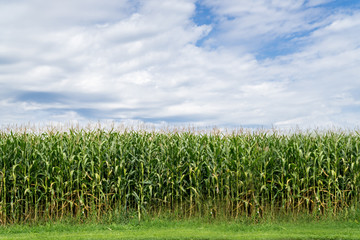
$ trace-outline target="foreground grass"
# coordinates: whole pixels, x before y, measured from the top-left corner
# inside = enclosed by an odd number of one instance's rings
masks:
[[[139,223],[136,222],[123,224],[91,224],[49,223],[35,226],[23,225],[13,225],[0,228],[0,239],[245,239],[345,239],[360,239],[360,224],[355,221],[325,221],[260,223],[256,224],[252,223],[217,221],[219,222],[208,222],[193,220],[182,221],[166,220],[152,220]]]

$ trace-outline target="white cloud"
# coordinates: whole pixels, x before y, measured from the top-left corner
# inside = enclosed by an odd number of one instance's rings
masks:
[[[255,1],[207,0],[203,2],[212,7],[219,21],[217,26],[198,26],[191,20],[195,10],[194,0],[163,1],[159,0],[121,1],[65,1],[52,4],[46,1],[32,0],[0,4],[0,38],[0,97],[1,124],[22,121],[51,121],[113,119],[135,119],[154,121],[189,122],[205,124],[226,125],[306,126],[325,125],[355,126],[360,124],[360,99],[355,95],[360,89],[359,73],[360,57],[360,13],[356,11],[319,16],[325,10],[306,6],[316,6],[325,2],[315,1]],[[306,35],[293,39],[297,51],[281,56],[257,61],[256,52],[269,42],[279,37],[284,38],[301,31],[311,31]],[[213,27],[217,34],[212,34],[210,40],[217,43],[217,48],[197,47],[196,42],[209,33]],[[41,102],[36,99],[36,92],[48,93]],[[42,6],[48,10],[42,15]],[[23,94],[31,91],[35,94]]]
[[[260,48],[269,47],[274,47],[268,44],[279,38],[291,39],[298,34],[303,34],[314,29],[324,26],[330,22],[322,8],[308,8],[304,7],[305,1],[293,0],[286,1],[278,0],[280,1],[257,0],[249,1],[243,0],[239,1],[231,0],[204,0],[218,17],[219,25],[218,29],[220,33],[215,37],[208,40],[208,44],[213,46],[228,45],[236,46],[239,52],[246,52],[250,51],[255,52]]]
[[[312,7],[321,5],[331,2],[335,1],[333,0],[309,0],[306,2],[306,6],[308,7]]]

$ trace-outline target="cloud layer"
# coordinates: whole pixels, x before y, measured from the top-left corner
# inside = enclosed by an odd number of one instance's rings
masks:
[[[212,21],[208,24],[197,23],[195,14],[200,3],[192,0],[101,1],[63,1],[56,3],[40,0],[22,1],[0,1],[0,118],[2,124],[27,122],[109,120],[121,121],[130,119],[151,122],[229,126],[327,127],[332,126],[355,127],[360,125],[360,43],[360,12],[358,6],[329,8],[331,1],[264,1],[203,0],[201,4],[211,16]]]

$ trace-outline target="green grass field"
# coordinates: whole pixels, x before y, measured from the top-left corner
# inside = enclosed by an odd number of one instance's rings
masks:
[[[135,223],[121,224],[85,224],[81,225],[77,224],[47,224],[39,226],[31,226],[18,225],[1,228],[0,235],[0,239],[241,239],[245,240],[250,239],[300,239],[304,240],[315,239],[360,239],[360,224],[355,222],[345,222],[333,221],[274,223],[251,224],[221,221],[223,222],[206,223],[202,221],[191,220],[187,221],[176,221],[154,220],[152,221],[144,221],[139,224]]]

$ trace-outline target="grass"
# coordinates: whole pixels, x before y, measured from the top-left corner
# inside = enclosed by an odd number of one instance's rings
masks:
[[[354,221],[314,221],[259,223],[256,224],[232,221],[225,221],[205,222],[202,220],[195,220],[179,221],[155,219],[157,220],[145,221],[140,223],[136,221],[124,224],[93,224],[89,223],[83,224],[55,223],[49,223],[41,225],[15,225],[4,227],[0,229],[0,238],[3,239],[244,239],[301,239],[305,240],[310,239],[360,239],[360,224]]]

